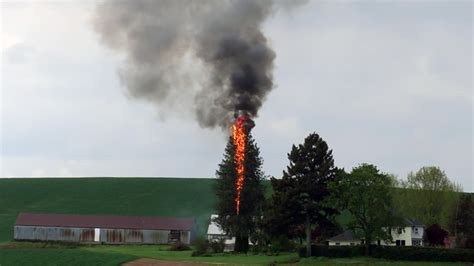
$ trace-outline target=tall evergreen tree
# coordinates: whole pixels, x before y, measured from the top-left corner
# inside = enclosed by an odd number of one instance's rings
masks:
[[[274,192],[272,199],[272,207],[267,218],[267,223],[269,227],[274,229],[274,233],[279,232],[285,232],[289,236],[296,236],[295,229],[304,225],[304,234],[306,238],[306,255],[310,257],[311,249],[311,229],[312,225],[327,225],[336,213],[336,210],[327,206],[325,201],[329,195],[327,184],[334,179],[338,171],[334,166],[334,162],[331,151],[325,141],[316,133],[311,133],[304,141],[304,143],[297,146],[293,145],[288,157],[290,163],[283,175],[282,179],[278,179],[272,178],[271,182]]]
[[[257,227],[256,223],[258,219],[262,214],[262,205],[264,201],[264,189],[261,183],[264,177],[262,169],[263,160],[260,156],[260,152],[250,132],[247,136],[245,158],[244,164],[245,170],[244,174],[245,180],[241,194],[240,215],[236,214],[236,204],[235,199],[237,194],[236,185],[237,180],[236,163],[234,157],[236,148],[231,137],[230,137],[224,153],[224,157],[216,172],[217,178],[217,183],[215,187],[215,191],[217,198],[217,204],[216,209],[219,216],[216,221],[226,233],[236,237],[235,251],[240,252],[247,252],[249,238],[255,231]]]

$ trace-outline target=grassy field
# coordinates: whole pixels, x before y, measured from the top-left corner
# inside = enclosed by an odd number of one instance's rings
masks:
[[[207,224],[213,209],[215,199],[212,189],[213,179],[183,178],[78,178],[71,179],[60,178],[33,178],[29,179],[0,179],[0,243],[13,240],[13,225],[19,212],[36,212],[80,214],[128,215],[194,217],[198,219],[199,231],[203,234],[207,229]]]
[[[119,265],[124,262],[140,258],[151,258],[170,261],[184,261],[208,263],[219,263],[235,265],[268,265],[273,263],[279,265],[384,265],[397,266],[402,265],[421,266],[464,265],[453,263],[411,262],[390,261],[368,258],[336,259],[318,258],[299,259],[295,253],[284,253],[277,256],[257,255],[215,254],[210,257],[191,257],[191,251],[185,251],[177,252],[168,250],[169,246],[136,246],[132,245],[122,246],[86,246],[70,248],[52,245],[45,246],[37,243],[12,243],[14,244],[0,245],[0,265],[53,265]]]
[[[210,216],[213,212],[213,207],[216,199],[212,189],[215,179],[197,178],[30,178],[26,179],[18,178],[0,178],[0,243],[13,240],[13,226],[19,212],[36,212],[78,214],[126,215],[155,216],[196,217],[198,224],[198,230],[201,235],[206,232]],[[347,215],[343,215],[337,220],[343,224],[347,219]],[[269,182],[264,182],[267,192],[271,191]]]
[[[11,242],[13,237],[13,225],[19,212],[33,212],[85,214],[197,217],[200,234],[205,232],[216,200],[212,188],[215,180],[198,178],[79,178],[72,179],[60,178],[0,179],[0,243]],[[0,245],[0,265],[118,265],[123,262],[143,257],[156,259],[253,265],[267,265],[273,262],[284,264],[297,258],[297,254],[289,253],[278,256],[252,255],[237,255],[221,254],[211,257],[191,257],[191,251],[173,252],[162,246],[82,246],[74,248],[67,248],[60,246],[25,243],[27,244],[16,243],[12,245]],[[459,265],[443,263],[395,262],[367,258],[339,259],[310,258],[299,261],[296,265],[348,265],[353,264],[368,265]],[[342,215],[337,219],[344,224],[348,215]]]

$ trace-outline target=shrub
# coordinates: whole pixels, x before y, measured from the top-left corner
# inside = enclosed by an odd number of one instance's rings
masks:
[[[209,248],[209,241],[203,238],[198,238],[194,241],[194,245],[195,249],[192,254],[192,256],[203,256],[208,252]]]
[[[210,246],[213,252],[216,253],[220,253],[224,252],[225,244],[225,239],[218,239],[220,240],[215,240],[210,242]]]
[[[444,245],[444,241],[448,236],[448,232],[440,227],[438,224],[434,224],[430,226],[425,230],[425,236],[428,243],[433,246],[442,246]]]
[[[290,251],[294,251],[296,248],[295,244],[285,236],[282,235],[277,238],[273,239],[271,242],[271,252],[274,253]]]
[[[186,244],[180,242],[176,242],[168,249],[171,251],[182,251],[191,250],[190,246]]]

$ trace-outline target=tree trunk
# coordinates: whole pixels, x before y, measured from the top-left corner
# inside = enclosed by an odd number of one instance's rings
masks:
[[[305,225],[306,244],[306,257],[311,257],[311,236],[310,223],[310,219],[309,214],[306,214]]]
[[[365,239],[365,255],[368,256],[370,255],[370,250],[371,242],[372,242],[371,238],[366,236]]]
[[[249,248],[249,238],[247,237],[237,236],[236,239],[234,249],[235,252],[243,253],[247,253]]]

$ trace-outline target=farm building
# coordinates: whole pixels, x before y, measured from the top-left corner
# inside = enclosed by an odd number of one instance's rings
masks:
[[[152,217],[124,216],[106,216],[84,215],[24,213],[20,213],[17,218],[14,227],[14,239],[19,240],[42,241],[55,241],[114,244],[164,244],[178,242],[190,244],[196,235],[196,221],[192,218],[174,218]]]
[[[215,219],[219,217],[216,213],[211,215],[210,223],[208,227],[207,235],[207,239],[212,242],[218,241],[222,239],[224,240],[224,242],[225,246],[224,251],[232,251],[234,250],[235,242],[235,237],[232,237],[226,234],[225,233],[219,226],[216,222]]]

